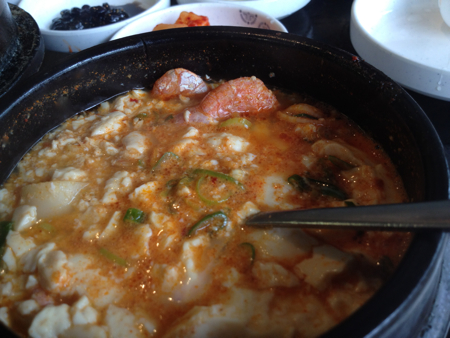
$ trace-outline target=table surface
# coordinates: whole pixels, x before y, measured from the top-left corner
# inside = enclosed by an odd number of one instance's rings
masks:
[[[357,54],[352,45],[350,38],[350,14],[353,0],[312,0],[304,8],[281,20],[289,32],[331,45],[354,54]],[[450,315],[450,246],[447,242],[446,251],[446,257],[442,269],[442,275],[434,309],[430,317],[429,322],[423,333],[422,338],[437,338],[444,337],[448,331],[448,326]],[[436,99],[408,90],[407,91],[419,105],[420,105],[434,125],[443,143],[448,158],[450,158],[450,102]],[[55,63],[72,56],[68,54],[46,51],[41,70],[50,69]],[[171,5],[177,5],[176,0],[171,0]],[[450,243],[449,237],[446,241]]]

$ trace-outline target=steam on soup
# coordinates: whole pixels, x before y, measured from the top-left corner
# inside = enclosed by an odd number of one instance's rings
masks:
[[[408,200],[401,181],[392,164],[378,145],[349,120],[331,107],[302,95],[268,90],[260,80],[250,77],[219,83],[206,82],[188,70],[176,69],[165,74],[150,91],[134,90],[89,112],[77,115],[44,137],[23,159],[0,191],[2,266],[0,278],[0,320],[20,335],[40,337],[315,337],[342,321],[372,296],[397,266],[410,240],[407,233],[314,230],[253,229],[243,226],[245,218],[260,211],[331,207],[339,207],[402,202]]]

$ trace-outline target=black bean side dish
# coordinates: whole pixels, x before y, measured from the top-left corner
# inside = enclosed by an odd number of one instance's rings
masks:
[[[83,5],[81,9],[77,7],[73,7],[72,9],[66,9],[60,12],[60,17],[53,20],[50,30],[78,30],[98,27],[118,22],[126,19],[131,16],[121,8],[113,8],[107,3],[103,3],[103,6],[95,6]]]

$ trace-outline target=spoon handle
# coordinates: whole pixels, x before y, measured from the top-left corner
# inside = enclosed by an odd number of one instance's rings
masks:
[[[246,220],[246,225],[258,227],[315,228],[346,228],[366,230],[385,230],[396,231],[401,230],[408,231],[421,229],[450,230],[450,200],[429,202],[363,206],[314,209],[270,212],[257,214],[250,217]]]

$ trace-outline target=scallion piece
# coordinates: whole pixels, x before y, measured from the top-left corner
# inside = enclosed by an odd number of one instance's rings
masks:
[[[301,176],[296,174],[295,174],[291,176],[287,180],[289,184],[290,184],[295,188],[301,192],[311,191],[311,188],[307,178]]]
[[[189,230],[187,234],[189,236],[196,234],[198,230],[199,231],[208,227],[213,227],[213,231],[217,231],[221,229],[226,226],[228,221],[228,217],[222,211],[218,211],[218,212],[213,213],[206,216],[192,226]]]
[[[219,124],[219,128],[230,127],[238,126],[239,127],[243,127],[247,129],[248,129],[251,127],[252,123],[248,120],[244,118],[238,117],[234,117],[236,118],[231,118]]]
[[[240,247],[247,248],[245,249],[249,250],[251,263],[253,263],[255,259],[256,253],[255,248],[252,244],[248,242],[245,242],[240,244]]]
[[[139,167],[144,168],[145,168],[145,163],[140,159],[139,159],[137,164],[138,164]]]
[[[335,186],[329,183],[314,179],[308,178],[308,180],[316,185],[319,191],[322,195],[333,197],[340,200],[344,200],[348,198],[347,197],[345,193],[341,190]]]
[[[355,168],[355,166],[347,162],[342,160],[337,157],[330,155],[328,156],[328,160],[342,170],[349,170]]]
[[[308,114],[304,113],[299,113],[301,114],[296,114],[292,116],[297,117],[302,117],[315,120],[318,120],[318,118]]]
[[[129,221],[135,223],[143,223],[145,219],[145,213],[142,211],[138,209],[134,208],[129,208],[126,212],[124,217],[123,220],[124,221]]]
[[[234,183],[237,186],[242,190],[245,190],[244,186],[237,180],[234,178],[225,174],[205,169],[195,169],[193,174],[204,176],[209,176],[221,179],[230,182]]]
[[[146,113],[141,113],[135,116],[137,117],[135,118],[144,119],[148,118],[148,114]]]
[[[12,230],[14,222],[12,221],[4,221],[0,222],[0,253],[2,257],[5,249],[6,242],[6,238],[10,230]]]
[[[157,170],[158,169],[164,164],[172,160],[180,161],[179,160],[179,156],[172,152],[165,152],[152,168],[152,172]]]
[[[341,200],[346,200],[347,198],[346,194],[341,190],[337,187],[329,183],[314,179],[305,177],[295,174],[288,178],[288,182],[301,192],[307,192],[313,190],[317,191],[321,194],[325,196],[329,196]]]
[[[196,185],[196,191],[198,196],[205,204],[210,205],[214,205],[225,202],[227,200],[236,192],[236,188],[240,189],[245,190],[244,186],[238,181],[232,177],[224,174],[209,170],[203,169],[196,169],[193,174],[200,175]],[[209,179],[222,181],[224,183],[229,183],[224,187],[222,187],[223,191],[221,192],[214,191],[211,187],[213,186],[211,182],[208,181]]]
[[[208,197],[202,192],[202,187],[205,183],[206,186],[208,184],[203,182],[206,180],[207,176],[201,176],[198,180],[196,186],[196,190],[197,194],[201,201],[208,205],[215,205],[227,201],[233,193],[233,191],[228,191],[220,196]]]
[[[129,263],[124,259],[114,254],[108,250],[104,248],[100,248],[99,251],[104,257],[118,265],[125,267],[129,267]]]

